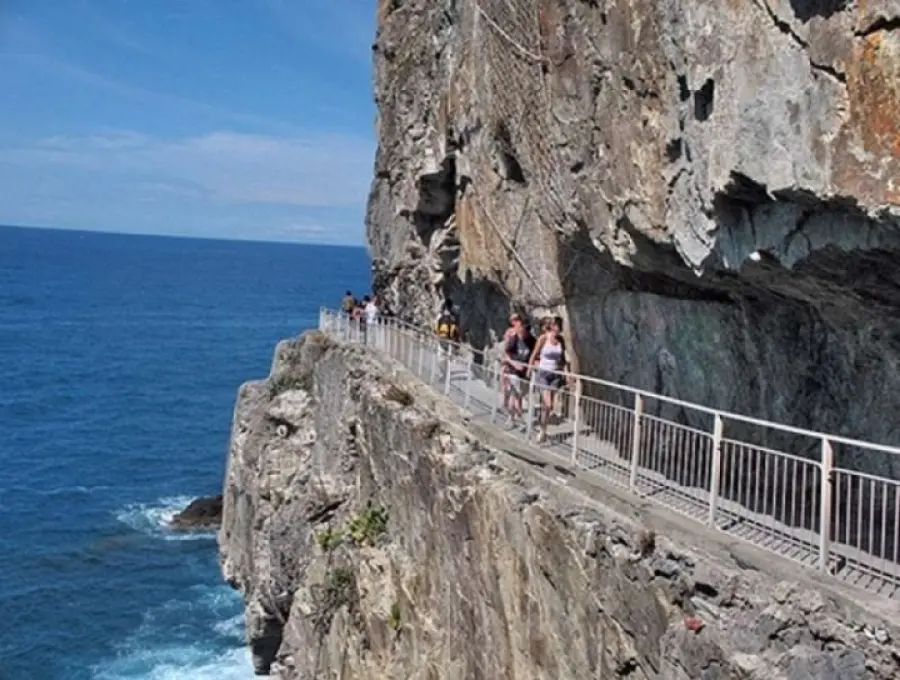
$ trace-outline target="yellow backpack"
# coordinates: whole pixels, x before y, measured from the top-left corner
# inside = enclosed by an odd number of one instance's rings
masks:
[[[439,318],[436,330],[438,337],[445,339],[456,340],[458,329],[456,321],[451,314],[444,314]]]

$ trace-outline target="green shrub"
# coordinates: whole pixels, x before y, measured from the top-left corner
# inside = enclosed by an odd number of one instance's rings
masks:
[[[344,532],[338,529],[329,528],[318,532],[317,531],[316,538],[317,543],[323,552],[330,552],[339,546],[342,542],[344,538]]]
[[[388,510],[382,506],[377,506],[369,502],[364,511],[350,521],[348,528],[349,535],[358,545],[375,545],[379,537],[386,533],[388,520]]]
[[[394,631],[398,631],[401,625],[401,615],[399,603],[395,601],[391,606],[387,622],[388,626]]]
[[[353,571],[346,567],[336,567],[328,572],[326,579],[325,590],[327,601],[331,608],[335,609],[345,604],[351,603],[354,599],[355,581],[355,577]]]

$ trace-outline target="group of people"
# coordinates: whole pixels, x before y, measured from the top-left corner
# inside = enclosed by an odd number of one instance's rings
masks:
[[[535,385],[541,395],[538,441],[542,442],[546,440],[550,416],[554,409],[558,392],[567,383],[570,365],[562,332],[563,320],[558,316],[543,319],[540,326],[540,334],[535,338],[519,313],[513,313],[509,320],[510,325],[504,334],[504,342],[500,383],[504,407],[508,414],[508,428],[525,430],[523,414],[523,399],[528,389],[533,373]]]
[[[503,335],[503,350],[501,362],[500,388],[504,407],[508,415],[507,427],[525,430],[523,401],[533,376],[535,385],[541,395],[538,442],[545,441],[550,417],[556,406],[555,401],[559,392],[570,378],[570,366],[565,341],[562,335],[563,321],[558,315],[541,320],[539,334],[535,337],[521,315],[514,312],[509,318],[509,326]],[[360,301],[348,290],[341,303],[342,311],[359,324],[365,343],[366,327],[375,324],[382,315],[377,296],[365,295]],[[451,300],[446,298],[434,323],[434,331],[441,344],[442,352],[452,354],[453,345],[462,339],[459,315]]]
[[[380,313],[377,296],[373,295],[372,296],[366,295],[359,301],[350,290],[346,291],[341,303],[341,307],[343,312],[349,315],[352,320],[360,322],[362,324],[370,323],[374,324],[379,317]]]

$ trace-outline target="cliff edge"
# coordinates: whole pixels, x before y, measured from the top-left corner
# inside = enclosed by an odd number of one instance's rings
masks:
[[[898,620],[894,605],[841,586],[696,526],[682,523],[620,491],[602,486],[487,425],[471,424],[454,404],[381,356],[313,333],[278,345],[269,379],[242,385],[236,405],[225,486],[220,544],[224,576],[245,596],[247,632],[257,672],[286,680],[329,677],[491,680],[619,678],[680,680],[891,679],[900,676],[899,631],[884,620]]]
[[[368,238],[375,260],[376,286],[387,304],[409,321],[427,321],[445,293],[458,302],[469,337],[479,347],[501,327],[511,307],[566,316],[580,372],[655,392],[774,421],[887,443],[900,441],[900,320],[900,115],[900,3],[896,0],[749,0],[745,2],[690,0],[380,0],[374,53],[379,145],[367,219]],[[895,478],[900,472],[894,459],[870,457],[860,463],[867,470]]]

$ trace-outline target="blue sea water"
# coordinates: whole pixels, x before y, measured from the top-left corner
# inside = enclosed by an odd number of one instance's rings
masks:
[[[267,374],[276,341],[315,325],[320,304],[336,305],[346,288],[363,293],[369,284],[369,260],[363,249],[131,236],[0,227],[0,642],[0,680],[235,679],[253,677],[248,652],[244,649],[240,597],[221,582],[214,534],[178,536],[165,529],[166,519],[197,495],[217,493],[221,489],[234,397],[241,382]]]

